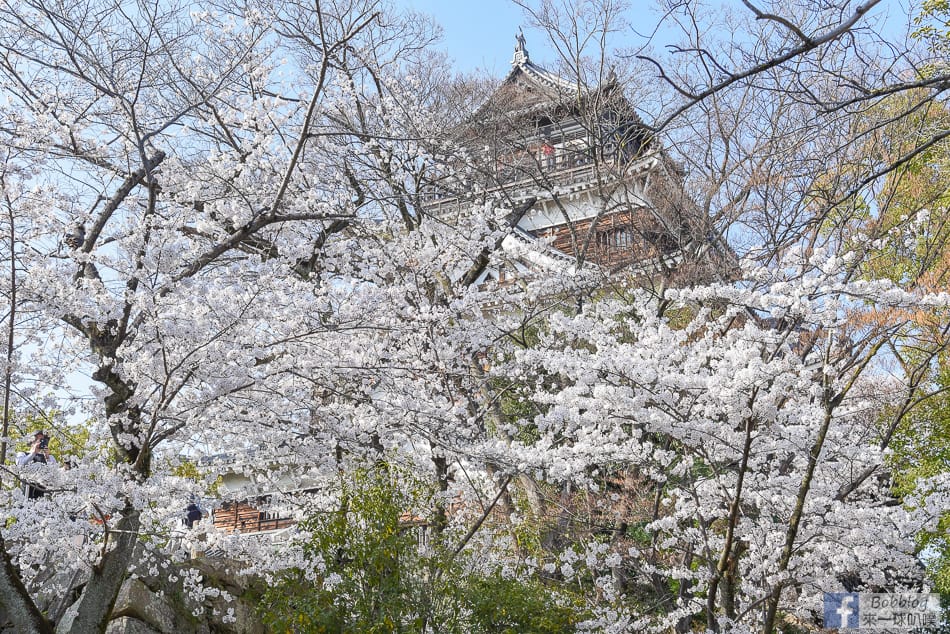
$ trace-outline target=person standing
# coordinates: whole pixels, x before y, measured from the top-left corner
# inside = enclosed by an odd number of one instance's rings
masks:
[[[21,453],[17,458],[16,462],[18,467],[22,469],[36,464],[51,465],[56,465],[56,460],[50,453],[48,445],[49,438],[44,431],[37,431],[34,435],[34,440],[31,445],[29,453]],[[46,489],[37,484],[24,481],[23,485],[26,494],[29,499],[37,499],[43,497],[46,493]]]
[[[203,513],[197,501],[193,501],[185,508],[186,514],[185,523],[186,527],[190,529],[193,528],[195,523],[200,522],[203,516]]]

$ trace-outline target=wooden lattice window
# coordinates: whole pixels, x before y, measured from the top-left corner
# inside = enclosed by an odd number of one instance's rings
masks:
[[[621,226],[597,232],[595,239],[597,246],[601,249],[606,251],[621,250],[630,250],[634,245],[635,236],[632,227],[628,226]]]

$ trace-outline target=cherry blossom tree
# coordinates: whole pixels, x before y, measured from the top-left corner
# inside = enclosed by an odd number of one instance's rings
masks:
[[[487,561],[486,570],[516,570],[537,582],[575,584],[586,598],[587,630],[619,632],[694,628],[775,631],[781,617],[812,618],[822,590],[915,587],[921,577],[912,538],[932,526],[947,502],[933,481],[899,499],[891,493],[887,474],[888,430],[931,396],[921,373],[947,342],[917,337],[915,364],[894,371],[888,351],[914,310],[927,309],[940,324],[948,324],[946,290],[862,278],[871,248],[883,236],[857,222],[857,203],[892,171],[946,136],[930,129],[898,157],[875,163],[856,160],[880,122],[866,116],[867,106],[896,92],[940,100],[946,79],[906,74],[926,62],[899,45],[889,64],[877,61],[883,42],[864,22],[873,4],[788,13],[748,5],[735,24],[747,37],[716,41],[694,3],[674,3],[665,20],[679,21],[687,38],[669,61],[604,46],[623,13],[591,2],[567,21],[552,2],[528,6],[534,20],[556,38],[582,93],[619,68],[611,88],[637,105],[666,161],[686,164],[677,202],[691,201],[709,241],[733,243],[743,265],[679,287],[653,271],[611,276],[575,257],[576,266],[526,275],[512,284],[478,284],[524,211],[494,176],[494,163],[459,135],[485,94],[458,80],[430,47],[437,30],[424,17],[387,11],[376,2],[248,3],[205,11],[188,5],[100,0],[77,3],[31,1],[0,7],[4,208],[12,219],[8,260],[22,263],[10,305],[39,317],[29,336],[49,340],[9,366],[11,382],[32,373],[45,412],[76,411],[92,430],[85,455],[72,470],[39,473],[52,494],[36,502],[4,487],[0,504],[12,519],[0,534],[0,605],[18,632],[103,632],[126,574],[186,557],[170,533],[188,499],[211,483],[181,476],[183,460],[232,451],[254,489],[301,517],[321,511],[347,513],[340,475],[391,462],[426,476],[435,492],[425,514],[450,557],[466,549]],[[321,571],[304,554],[302,532],[276,556],[270,545],[203,526],[182,538],[185,546],[200,540],[246,562],[248,574],[275,575],[294,566],[316,581]],[[629,79],[657,74],[653,102],[637,101]],[[467,194],[450,216],[433,210],[432,192]],[[85,371],[91,398],[75,402],[59,387]],[[907,220],[888,239],[914,239],[922,224]],[[59,600],[66,588],[79,589],[75,603]],[[201,585],[189,574],[186,588],[200,595]],[[4,410],[30,409],[25,397]],[[615,177],[604,160],[604,188]],[[537,170],[536,186],[554,189]]]
[[[332,332],[360,326],[362,305],[347,306],[347,279],[337,277],[330,262],[343,261],[361,233],[378,234],[380,189],[366,184],[372,195],[354,193],[353,183],[368,183],[369,168],[357,163],[374,140],[341,125],[336,113],[350,112],[361,97],[354,86],[386,73],[397,76],[413,63],[407,54],[428,40],[425,22],[407,17],[403,26],[385,26],[376,3],[282,7],[279,14],[248,4],[235,11],[192,11],[165,3],[89,2],[76,3],[26,2],[2,7],[4,92],[5,202],[20,224],[12,234],[28,274],[19,281],[22,301],[48,318],[38,328],[58,344],[33,351],[42,390],[55,390],[70,373],[89,372],[94,397],[82,410],[96,429],[86,457],[72,471],[46,473],[54,497],[29,507],[14,490],[4,490],[4,506],[16,520],[3,533],[2,604],[17,631],[50,631],[52,625],[39,607],[75,569],[83,589],[61,631],[102,631],[142,536],[162,532],[195,485],[172,475],[176,453],[199,442],[207,449],[254,445],[265,436],[273,447],[307,414],[314,377],[299,374],[320,362],[299,359],[301,342]],[[388,87],[379,87],[379,100],[393,98]],[[331,249],[329,238],[352,233]],[[97,522],[70,522],[75,516]]]
[[[912,543],[916,531],[935,528],[941,504],[932,483],[904,500],[920,513],[909,513],[892,494],[886,460],[894,428],[942,390],[924,378],[945,349],[947,339],[914,329],[915,310],[945,327],[945,288],[920,288],[912,281],[856,283],[879,247],[927,239],[927,218],[903,217],[891,236],[869,217],[863,201],[887,189],[888,178],[946,141],[946,126],[923,125],[899,152],[869,152],[884,127],[938,105],[946,86],[945,69],[923,49],[885,42],[868,20],[873,4],[838,3],[819,11],[750,3],[728,16],[731,30],[751,36],[717,38],[705,8],[692,2],[671,5],[666,19],[682,28],[683,38],[666,58],[642,49],[619,54],[640,61],[666,85],[646,117],[671,153],[685,164],[691,198],[728,233],[745,263],[733,284],[656,293],[630,292],[546,324],[539,344],[521,352],[509,377],[532,376],[525,399],[543,406],[527,424],[534,437],[518,465],[565,491],[567,481],[588,479],[585,487],[628,499],[611,512],[573,508],[590,534],[600,531],[616,548],[612,566],[599,567],[609,594],[632,582],[625,627],[689,630],[691,619],[701,618],[710,631],[727,626],[773,632],[783,612],[812,620],[822,590],[899,587],[920,577]],[[547,30],[568,64],[584,52],[604,65],[603,43],[611,29],[585,30],[583,16],[606,18],[617,8],[586,3],[575,11],[544,2],[524,5],[537,25]],[[702,350],[707,344],[726,360],[758,366],[724,370],[727,384],[710,387],[702,377],[722,366]],[[909,331],[918,358],[894,369],[893,345]],[[860,555],[834,556],[846,525]],[[877,218],[896,213],[900,201],[878,196]],[[884,117],[868,115],[899,93],[902,107]],[[643,540],[625,553],[634,519]],[[770,417],[798,416],[803,416],[786,431]],[[760,413],[757,403],[775,387],[777,398]],[[705,398],[729,400],[729,406],[711,405]],[[872,516],[885,522],[866,533]],[[682,433],[667,417],[683,417]],[[610,411],[612,394],[625,403]],[[722,461],[705,453],[723,448]],[[828,513],[856,513],[850,521]],[[691,460],[690,446],[704,455]]]

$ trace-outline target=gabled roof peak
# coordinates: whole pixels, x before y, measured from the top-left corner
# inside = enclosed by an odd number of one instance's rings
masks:
[[[529,61],[529,55],[526,46],[526,40],[522,31],[519,27],[519,31],[516,37],[516,44],[512,61],[512,66],[517,66]]]
[[[486,116],[490,118],[502,113],[523,113],[536,108],[549,108],[577,94],[578,89],[576,85],[537,65],[530,60],[523,31],[519,29],[510,70],[491,96],[476,109],[472,116],[475,120]]]
[[[577,90],[577,86],[533,63],[530,59],[523,30],[519,28],[516,38],[516,42],[511,70],[502,82],[502,85],[511,83],[515,77],[520,76],[526,77],[535,83],[550,91],[554,91],[550,96],[554,96],[561,91],[568,91],[573,92]]]

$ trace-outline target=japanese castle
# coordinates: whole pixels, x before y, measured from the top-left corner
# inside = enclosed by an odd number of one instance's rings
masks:
[[[447,218],[489,195],[512,209],[510,232],[501,245],[506,256],[494,259],[481,273],[476,283],[507,280],[553,268],[597,268],[608,274],[623,272],[685,284],[719,274],[732,265],[732,253],[714,233],[707,218],[683,191],[684,172],[664,153],[625,96],[613,71],[594,89],[556,75],[531,62],[523,36],[519,34],[509,72],[490,96],[453,134],[480,167],[470,191],[448,191],[436,184],[427,191],[424,206],[428,214]]]

